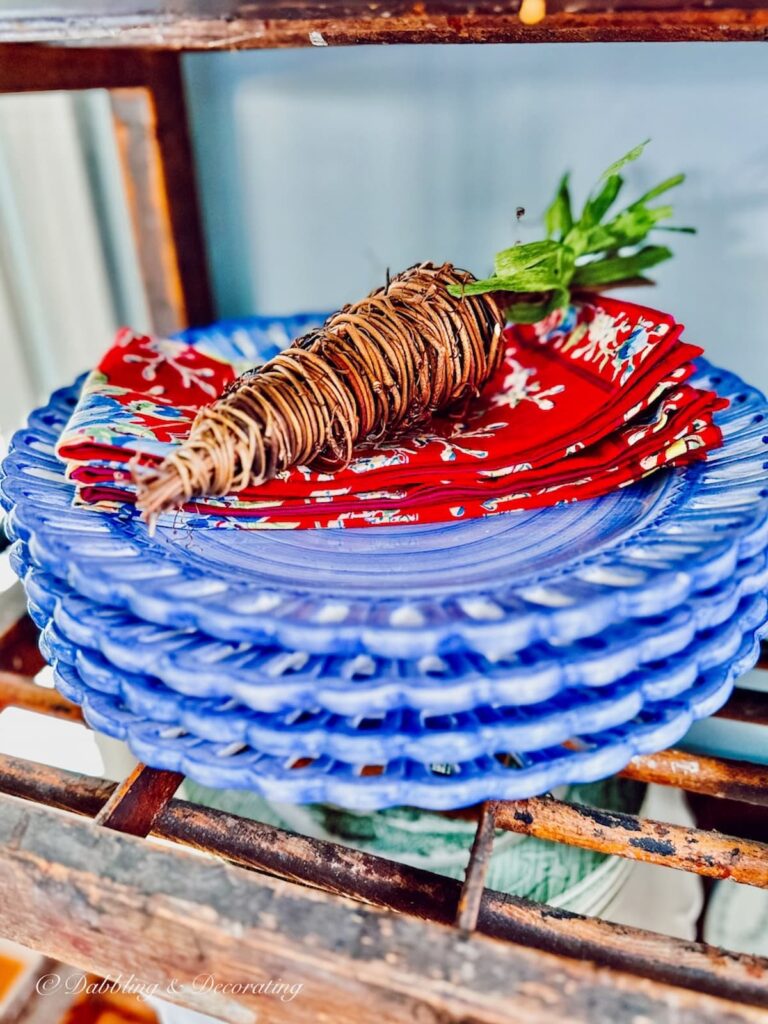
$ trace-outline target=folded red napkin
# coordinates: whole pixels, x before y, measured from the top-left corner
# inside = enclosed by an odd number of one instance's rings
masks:
[[[685,384],[700,349],[680,342],[681,327],[670,317],[638,305],[600,298],[556,313],[536,326],[508,328],[504,363],[478,400],[459,417],[435,419],[428,429],[383,445],[363,445],[348,468],[329,475],[298,467],[261,486],[232,495],[190,503],[180,515],[197,525],[282,526],[321,526],[398,521],[427,522],[549,504],[595,496],[638,479],[662,465],[687,463],[721,442],[711,419],[720,400]],[[123,331],[85,384],[80,402],[58,445],[58,452],[78,486],[78,500],[110,509],[135,499],[127,461],[137,456],[145,464],[157,462],[186,434],[197,410],[216,396],[244,367],[231,361],[231,349],[142,337]]]
[[[613,436],[552,466],[495,480],[460,486],[447,479],[424,485],[413,485],[341,494],[318,489],[311,497],[284,501],[265,499],[257,505],[247,501],[241,506],[215,498],[189,504],[185,516],[228,517],[246,526],[255,515],[274,524],[324,526],[341,525],[348,520],[434,522],[455,518],[486,515],[597,496],[636,481],[665,465],[686,465],[720,443],[720,431],[711,423],[712,412],[726,404],[715,395],[686,386],[656,404],[644,421],[629,423]],[[81,497],[84,502],[114,507],[131,500],[133,495],[117,486],[89,485],[81,488]]]

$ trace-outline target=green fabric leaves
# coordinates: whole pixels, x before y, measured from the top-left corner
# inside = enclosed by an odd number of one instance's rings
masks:
[[[645,271],[673,255],[666,246],[642,244],[653,229],[676,230],[690,232],[691,228],[671,228],[660,224],[674,215],[671,205],[649,205],[652,201],[684,181],[683,174],[670,177],[606,220],[624,184],[620,171],[643,153],[647,141],[637,146],[606,170],[587,199],[578,219],[574,219],[568,173],[561,179],[555,197],[544,215],[548,240],[514,246],[496,254],[492,277],[463,286],[450,286],[449,291],[454,295],[509,291],[508,320],[521,323],[535,323],[556,309],[568,305],[572,288],[591,289],[642,278]]]

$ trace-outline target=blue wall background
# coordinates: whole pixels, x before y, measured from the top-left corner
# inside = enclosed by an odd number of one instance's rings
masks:
[[[333,308],[366,292],[386,275],[421,259],[452,260],[482,274],[497,249],[541,232],[540,216],[563,169],[573,167],[577,195],[614,158],[648,135],[654,140],[643,163],[630,171],[632,187],[640,189],[682,169],[690,181],[675,194],[679,222],[698,226],[697,238],[672,236],[678,256],[658,271],[659,288],[632,292],[638,299],[671,311],[688,326],[687,338],[706,346],[712,357],[768,388],[768,348],[762,308],[768,278],[768,50],[756,44],[621,45],[576,46],[406,47],[187,55],[185,66],[220,315]],[[515,225],[514,210],[520,204],[529,211],[523,229]]]

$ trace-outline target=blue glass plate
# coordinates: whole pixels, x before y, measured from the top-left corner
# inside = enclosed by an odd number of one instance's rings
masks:
[[[119,698],[126,708],[139,716],[176,726],[212,743],[245,743],[264,753],[286,757],[330,757],[352,763],[377,763],[403,757],[427,763],[445,756],[446,751],[460,761],[505,751],[528,752],[556,746],[578,734],[600,732],[622,725],[639,714],[647,703],[679,697],[703,674],[738,657],[746,635],[750,635],[765,622],[768,602],[763,594],[744,599],[734,619],[698,637],[684,656],[694,678],[669,670],[665,661],[602,687],[570,687],[551,700],[522,708],[480,706],[447,716],[401,708],[384,715],[344,717],[313,709],[269,714],[254,712],[232,699],[204,699],[184,697],[150,676],[122,672],[95,651],[71,644],[50,621],[43,634],[41,648],[48,661],[75,666],[82,681],[94,691]]]
[[[59,392],[14,439],[4,466],[3,494],[13,536],[28,540],[34,559],[49,572],[60,572],[78,592],[97,602],[130,609],[137,617],[176,628],[194,628],[220,639],[281,646],[313,653],[371,654],[391,658],[414,658],[469,649],[495,659],[539,641],[560,643],[594,634],[628,618],[656,615],[678,606],[694,592],[714,587],[733,573],[738,562],[762,552],[768,539],[768,491],[764,482],[766,399],[735,376],[703,365],[695,382],[730,397],[732,406],[719,417],[727,442],[707,462],[684,471],[656,473],[639,484],[599,499],[552,508],[445,525],[329,531],[250,532],[160,528],[153,539],[131,511],[112,516],[70,506],[72,492],[52,454],[52,444],[74,403],[75,389]]]
[[[368,655],[335,656],[215,641],[193,630],[179,631],[144,622],[126,611],[98,605],[74,593],[65,583],[31,565],[25,546],[18,541],[10,553],[15,571],[23,578],[33,616],[41,629],[54,617],[60,635],[72,645],[95,650],[119,670],[153,676],[184,696],[222,701],[232,698],[255,711],[268,712],[320,709],[340,715],[378,715],[404,706],[434,713],[461,712],[484,704],[520,706],[547,701],[570,686],[607,686],[642,668],[644,677],[667,680],[668,695],[690,686],[711,652],[722,651],[721,660],[732,655],[743,631],[733,618],[741,600],[768,588],[768,558],[763,554],[738,564],[733,576],[720,586],[697,594],[669,615],[621,623],[602,634],[558,647],[541,643],[496,662],[470,651],[410,660],[377,659]]]
[[[512,766],[504,756],[484,756],[464,761],[426,764],[400,757],[373,765],[352,764],[328,757],[271,756],[239,742],[219,744],[203,740],[179,726],[158,722],[131,712],[120,697],[98,692],[84,683],[76,668],[62,662],[56,665],[57,686],[66,696],[82,705],[86,719],[94,728],[127,742],[137,758],[151,766],[180,772],[207,787],[255,790],[268,800],[295,803],[326,802],[362,812],[403,804],[430,809],[452,809],[488,799],[523,799],[566,783],[586,783],[619,772],[633,756],[660,750],[677,742],[696,719],[713,713],[727,700],[734,678],[754,665],[759,651],[758,631],[745,637],[739,653],[730,663],[702,674],[693,686],[675,699],[649,704],[633,720],[616,728],[576,738],[568,744],[519,755],[519,766]]]

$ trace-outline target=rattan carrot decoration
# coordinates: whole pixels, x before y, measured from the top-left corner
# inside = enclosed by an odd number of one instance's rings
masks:
[[[641,155],[645,142],[609,167],[589,196],[578,219],[572,215],[567,174],[546,214],[547,240],[507,248],[495,256],[493,276],[481,281],[451,265],[419,264],[399,274],[365,298],[340,310],[269,362],[241,376],[215,402],[199,411],[188,437],[156,470],[134,468],[140,510],[150,522],[159,513],[199,496],[221,495],[258,485],[297,464],[329,470],[347,465],[358,442],[389,438],[426,422],[433,414],[450,412],[475,397],[497,369],[503,352],[501,333],[505,321],[533,323],[569,303],[572,292],[641,280],[645,270],[673,255],[666,246],[642,245],[649,232],[673,214],[670,206],[649,206],[651,200],[684,181],[682,174],[666,180],[605,221],[622,186],[621,167]]]

